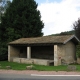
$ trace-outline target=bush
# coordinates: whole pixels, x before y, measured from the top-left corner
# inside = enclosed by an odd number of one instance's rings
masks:
[[[6,54],[0,54],[0,61],[3,61],[8,60],[8,55]]]
[[[78,46],[77,44],[76,55],[79,59],[80,57],[80,42]]]

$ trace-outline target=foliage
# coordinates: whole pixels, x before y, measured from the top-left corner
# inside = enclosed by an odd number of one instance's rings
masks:
[[[10,3],[11,3],[10,0],[0,0],[0,23],[1,21],[1,16],[3,16]]]
[[[6,43],[4,38],[3,40],[4,36],[2,36],[4,31],[5,34],[4,30],[3,32],[1,29],[1,27],[2,23],[1,25],[2,20],[1,22],[1,17],[3,17],[5,12],[6,12],[6,10],[9,6],[11,2],[9,1],[11,0],[0,0],[0,56],[0,60],[3,60],[7,59],[8,55],[7,57],[7,44]],[[2,27],[3,27],[4,26],[2,26]]]
[[[76,53],[78,58],[80,58],[80,42],[78,46],[77,44]]]
[[[76,31],[73,30],[69,31],[61,32],[60,35],[72,35],[76,33],[74,32]]]
[[[4,12],[4,16],[1,17],[0,32],[0,44],[1,42],[0,47],[0,54],[7,54],[7,46],[8,42],[12,41],[16,39],[24,37],[24,38],[27,37],[34,37],[41,36],[43,35],[42,30],[43,26],[44,28],[44,24],[41,20],[41,17],[40,12],[41,11],[37,10],[37,6],[38,6],[34,0],[13,0],[12,3],[11,2],[8,8],[7,7],[5,14]]]
[[[77,39],[80,39],[80,17],[77,22],[76,20],[75,23],[73,25],[75,31],[75,35],[79,38]]]
[[[55,36],[62,35],[71,35],[75,34],[75,31],[73,30],[69,31],[67,31],[56,34],[52,34],[51,36]]]

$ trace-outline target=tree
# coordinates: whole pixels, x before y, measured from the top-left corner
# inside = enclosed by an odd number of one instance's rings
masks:
[[[69,31],[61,32],[60,35],[72,35],[76,33],[74,32],[76,31],[73,30]]]
[[[1,17],[0,31],[1,45],[0,51],[3,55],[3,53],[7,53],[7,43],[14,40],[22,37],[26,38],[27,37],[36,37],[41,36],[43,35],[42,30],[43,26],[44,28],[44,24],[41,20],[41,17],[40,12],[41,11],[37,10],[38,3],[37,5],[36,2],[33,0],[13,0],[12,2],[6,10],[7,11],[3,14],[5,15]]]
[[[75,32],[75,34],[78,38],[80,41],[80,17],[77,22],[76,20],[75,23],[73,25]]]
[[[42,30],[42,29],[44,25],[42,21],[41,22],[41,17],[40,12],[41,11],[37,10],[37,6],[38,6],[34,0],[13,0],[13,1],[8,9],[7,9],[4,17],[2,17],[2,25],[4,26],[4,30],[2,27],[2,29],[9,33],[6,34],[9,35],[4,37],[7,37],[8,40],[10,38],[11,40],[10,36],[13,36],[12,40],[15,39],[22,37],[33,37],[42,36],[43,35]]]
[[[1,17],[4,13],[11,2],[9,1],[11,0],[0,0],[0,24],[1,22]]]

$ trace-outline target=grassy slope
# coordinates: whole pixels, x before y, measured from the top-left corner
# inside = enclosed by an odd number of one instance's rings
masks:
[[[1,70],[2,69],[6,69],[6,66],[11,66],[13,70],[26,70],[26,66],[32,65],[30,64],[24,64],[12,62],[4,61],[0,61],[0,66],[2,66]],[[63,65],[59,66],[46,66],[38,65],[34,65],[33,71],[34,70],[44,71],[42,70],[47,71],[66,71],[67,70],[67,66],[61,66]],[[77,67],[77,71],[80,71],[80,65],[76,65]]]

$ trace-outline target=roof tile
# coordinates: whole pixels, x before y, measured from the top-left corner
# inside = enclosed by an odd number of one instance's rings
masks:
[[[67,40],[72,36],[74,35],[64,35],[62,36],[46,36],[33,38],[21,38],[17,40],[11,42],[8,44],[34,44],[47,43],[63,43]]]

